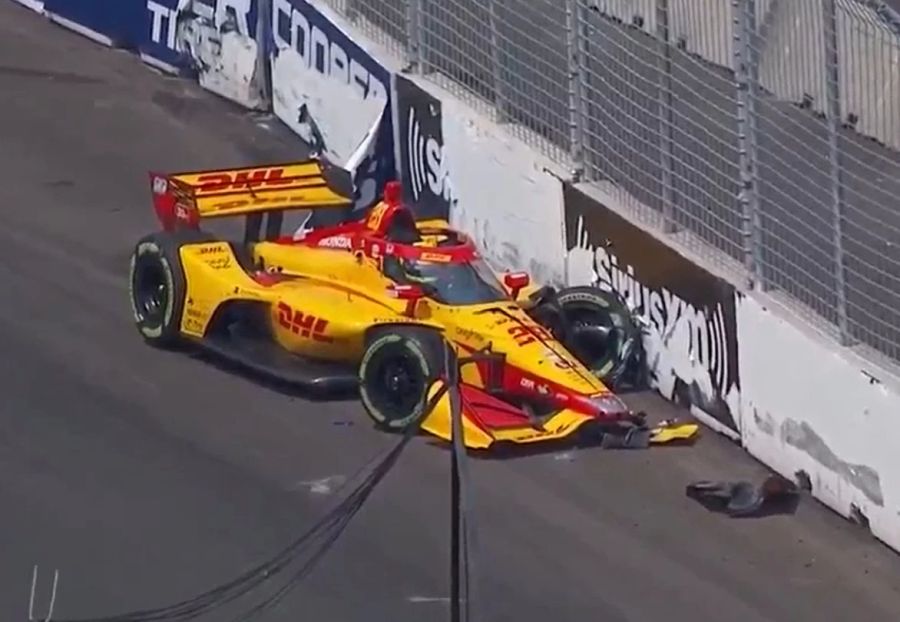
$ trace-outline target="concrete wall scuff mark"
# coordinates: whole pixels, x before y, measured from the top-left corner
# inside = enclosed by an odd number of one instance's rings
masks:
[[[781,437],[784,442],[807,454],[822,466],[838,474],[849,484],[858,489],[879,507],[883,507],[884,503],[879,474],[869,466],[852,464],[840,459],[807,422],[798,422],[792,419],[787,419],[782,422],[781,429]]]

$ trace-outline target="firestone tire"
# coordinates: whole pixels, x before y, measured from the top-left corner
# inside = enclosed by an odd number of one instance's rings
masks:
[[[359,366],[360,397],[366,412],[379,428],[394,432],[403,431],[423,417],[427,405],[429,388],[440,375],[443,368],[443,341],[440,335],[432,330],[415,327],[392,327],[372,331],[367,339],[366,349]]]
[[[180,342],[180,324],[185,300],[186,284],[179,251],[182,244],[214,241],[213,237],[198,231],[186,230],[172,233],[161,232],[148,235],[137,242],[131,256],[129,276],[129,297],[136,327],[146,342],[159,347],[173,347]]]
[[[615,293],[588,286],[580,286],[561,290],[556,296],[556,304],[561,308],[566,324],[563,340],[565,346],[599,378],[612,387],[628,384],[635,386],[642,383],[644,355],[641,329],[634,316],[619,296]]]

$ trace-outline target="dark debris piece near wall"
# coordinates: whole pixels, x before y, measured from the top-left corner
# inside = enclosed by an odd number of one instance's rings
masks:
[[[794,514],[799,503],[799,490],[793,482],[777,475],[770,475],[759,485],[744,481],[735,482],[715,481],[700,481],[689,484],[686,488],[686,495],[695,500],[711,511],[727,514],[732,517],[759,517],[780,514]]]

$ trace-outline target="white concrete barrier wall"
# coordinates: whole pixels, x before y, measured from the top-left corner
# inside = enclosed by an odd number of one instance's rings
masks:
[[[784,319],[768,308],[765,298],[749,295],[740,300],[737,309],[739,354],[742,386],[741,403],[741,431],[743,444],[750,453],[785,476],[793,478],[797,471],[803,471],[810,479],[813,495],[845,517],[865,517],[874,535],[896,550],[900,549],[900,393],[880,371],[858,360],[849,360],[814,335]]]
[[[458,203],[451,210],[451,224],[462,229],[474,237],[486,259],[497,268],[529,271],[537,281],[562,285],[565,281],[565,250],[562,214],[562,188],[559,179],[553,176],[551,163],[464,105],[448,97],[441,97],[443,108],[444,151]]]

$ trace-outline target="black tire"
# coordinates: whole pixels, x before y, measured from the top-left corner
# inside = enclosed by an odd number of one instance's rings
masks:
[[[402,431],[423,416],[428,399],[428,391],[443,369],[444,354],[442,336],[435,331],[417,327],[388,327],[374,330],[367,336],[366,349],[359,366],[360,396],[365,410],[379,428],[396,432]]]
[[[147,342],[160,347],[171,347],[179,343],[181,319],[185,300],[186,284],[179,251],[183,244],[215,241],[214,237],[196,230],[182,230],[174,232],[161,232],[148,235],[137,242],[131,256],[129,280],[129,295],[136,326],[141,335]]]
[[[644,355],[641,329],[631,311],[617,294],[589,286],[580,286],[561,290],[555,297],[555,303],[561,311],[565,326],[561,340],[569,351],[585,365],[596,376],[612,387],[628,384],[636,386],[642,382]]]

